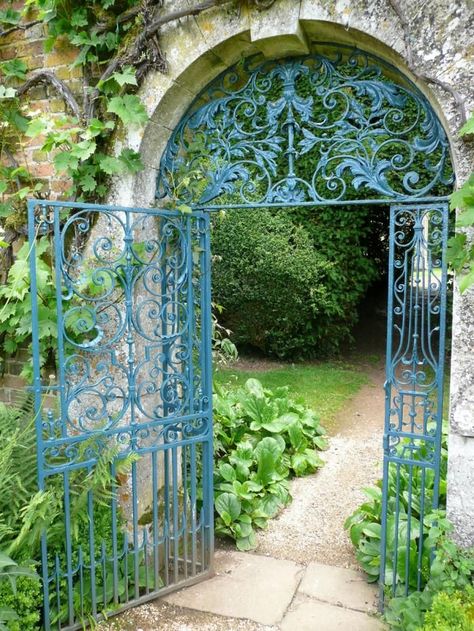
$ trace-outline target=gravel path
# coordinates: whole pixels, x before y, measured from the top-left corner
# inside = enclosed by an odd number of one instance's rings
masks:
[[[326,465],[314,475],[293,480],[291,484],[292,503],[275,519],[270,521],[267,530],[259,532],[257,553],[307,564],[312,561],[347,567],[357,567],[352,546],[343,527],[344,520],[361,504],[365,497],[360,489],[374,483],[382,475],[382,444],[384,409],[384,367],[381,361],[375,365],[360,365],[370,380],[336,417],[329,448],[323,455]]]

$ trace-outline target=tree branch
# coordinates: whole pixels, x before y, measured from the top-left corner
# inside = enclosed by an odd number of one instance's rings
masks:
[[[21,96],[33,87],[40,84],[44,84],[52,86],[60,96],[75,116],[79,119],[81,118],[81,111],[78,103],[72,92],[66,84],[55,76],[51,71],[40,71],[32,76],[23,84],[17,89],[17,95]]]
[[[156,37],[157,31],[165,24],[189,16],[194,16],[210,8],[231,2],[233,0],[204,0],[193,7],[188,7],[180,10],[174,11],[151,21],[141,29],[130,48],[120,57],[113,58],[109,63],[99,79],[98,83],[104,82],[125,64],[140,66],[138,74],[143,75],[148,66],[152,65],[152,62],[147,62],[140,64],[140,60],[142,59],[148,48],[153,47],[152,57],[155,65],[158,63],[159,47]],[[96,88],[91,92],[87,110],[85,114],[87,120],[93,117],[95,109],[95,104],[99,96],[99,90]]]
[[[201,12],[218,5],[226,4],[232,0],[205,0],[195,6],[174,11],[158,18],[149,25],[141,35],[144,38],[153,34],[163,25],[169,22],[177,20],[185,17],[198,15]]]
[[[20,30],[26,30],[38,24],[41,24],[43,20],[34,20],[27,23],[15,25],[5,30],[0,31],[0,37],[4,37],[15,31]]]
[[[450,85],[439,79],[428,75],[418,75],[423,79],[429,82],[439,86],[451,95],[455,101],[461,120],[461,125],[464,125],[467,119],[465,104],[465,98],[454,88]]]

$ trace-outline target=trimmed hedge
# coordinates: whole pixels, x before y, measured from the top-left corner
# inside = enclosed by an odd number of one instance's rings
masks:
[[[308,211],[276,210],[263,208],[254,211],[230,210],[214,219],[212,241],[213,252],[215,256],[213,275],[213,300],[224,307],[222,316],[223,324],[234,332],[234,342],[257,348],[267,354],[283,358],[320,357],[337,352],[350,338],[351,330],[357,319],[357,305],[370,284],[377,276],[376,264],[367,257],[364,241],[370,229],[363,227],[367,211],[330,209],[313,216]]]

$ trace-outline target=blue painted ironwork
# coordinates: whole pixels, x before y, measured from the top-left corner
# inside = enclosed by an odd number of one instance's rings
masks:
[[[38,472],[40,490],[62,489],[62,546],[53,545],[49,528],[42,537],[42,566],[45,628],[81,629],[83,619],[120,610],[210,574],[213,552],[212,449],[212,420],[209,215],[198,212],[186,215],[174,211],[38,201],[29,202],[29,236],[31,244],[31,279]],[[42,374],[39,346],[35,243],[37,234],[49,234],[57,291],[57,380],[49,384]],[[108,484],[102,496],[89,488],[87,481],[101,474]],[[77,480],[87,491],[77,515]],[[57,408],[47,407],[45,393],[57,393]]]
[[[447,282],[446,257],[448,230],[448,203],[393,205],[390,211],[390,231],[388,325],[386,367],[386,411],[384,435],[383,515],[382,527],[381,595],[407,595],[412,589],[421,589],[428,563],[424,546],[423,522],[427,513],[438,506],[439,497],[442,426]]]
[[[328,44],[329,56],[314,54],[299,58],[259,62],[250,58],[226,71],[200,93],[174,131],[162,158],[157,184],[157,198],[178,196],[188,203],[205,206],[252,205],[291,205],[319,202],[349,201],[369,196],[395,200],[443,195],[453,180],[446,135],[433,109],[417,87],[388,64],[368,53],[338,46],[336,53]]]
[[[31,260],[34,367],[39,486],[46,491],[59,484],[63,490],[64,546],[55,550],[46,531],[42,540],[45,628],[79,629],[83,616],[118,611],[204,577],[211,571],[213,545],[210,276],[209,211],[224,207],[390,204],[390,261],[381,576],[381,592],[404,593],[421,585],[423,533],[419,529],[428,508],[438,504],[446,297],[447,194],[453,179],[446,136],[427,100],[411,82],[372,55],[344,48],[329,56],[318,54],[282,61],[246,61],[225,72],[199,95],[175,130],[161,160],[157,197],[179,199],[195,208],[190,215],[164,210],[35,201],[29,203],[30,240],[43,233],[50,235],[56,277],[58,338],[56,383],[45,385],[39,353],[34,245]],[[103,467],[110,472],[106,533],[97,532],[99,501],[90,490],[85,501],[86,521],[78,528],[72,504],[74,475],[92,475]],[[58,409],[47,409],[44,394],[57,392]],[[125,458],[130,472],[120,473]],[[406,576],[414,559],[416,572]]]

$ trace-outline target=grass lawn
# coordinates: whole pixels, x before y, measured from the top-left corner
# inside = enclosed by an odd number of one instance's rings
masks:
[[[335,415],[349,398],[356,394],[361,387],[368,382],[367,376],[360,368],[341,362],[332,362],[313,364],[308,363],[300,364],[277,364],[273,368],[270,362],[265,362],[264,367],[252,368],[251,363],[244,362],[243,368],[238,363],[230,367],[219,367],[214,374],[214,383],[224,385],[242,385],[247,379],[252,377],[260,380],[265,387],[272,388],[283,386],[289,386],[289,392],[293,397],[302,399],[305,403],[319,414],[322,424],[330,427]]]

